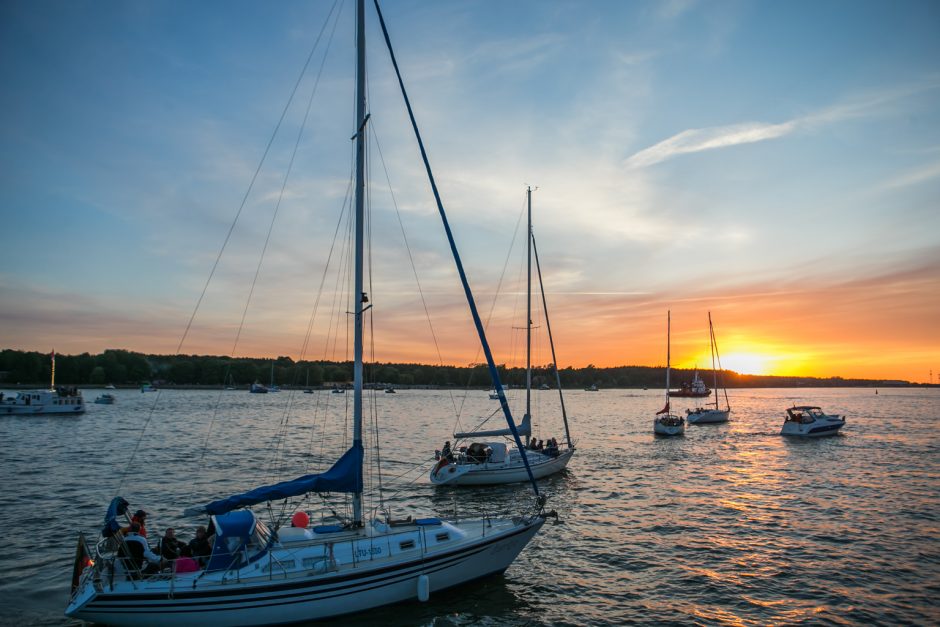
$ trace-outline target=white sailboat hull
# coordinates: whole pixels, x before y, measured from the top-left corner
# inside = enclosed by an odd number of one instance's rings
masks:
[[[654,433],[658,435],[669,436],[675,436],[684,434],[685,430],[685,422],[683,421],[677,424],[665,424],[658,418],[654,420]]]
[[[97,587],[91,577],[85,577],[65,613],[71,618],[114,625],[172,627],[195,624],[216,627],[280,624],[328,618],[419,598],[419,585],[425,585],[431,593],[505,571],[544,523],[544,517],[535,516],[518,521],[477,521],[459,526],[466,534],[460,541],[448,546],[434,545],[435,528],[426,531],[430,539],[417,536],[416,548],[409,554],[395,554],[394,538],[389,545],[391,557],[383,559],[361,557],[322,575],[315,569],[271,576],[263,567],[250,564],[237,572],[207,574],[201,578],[186,574],[170,579],[128,581],[98,582]],[[381,535],[356,541],[355,552],[369,554],[372,547],[384,547],[389,539]],[[290,559],[293,553],[283,548],[271,552],[280,554],[280,563]],[[327,545],[339,555],[343,541]],[[296,549],[295,554],[302,555],[303,549]]]
[[[436,466],[430,473],[430,481],[437,485],[485,485],[504,484],[529,481],[528,473],[520,457],[513,456],[509,464],[501,463],[497,464],[487,463],[452,463],[442,466]],[[565,468],[573,456],[575,449],[563,450],[557,457],[551,457],[532,452],[528,453],[530,466],[534,478],[539,479],[561,471]]]
[[[716,410],[712,409],[699,412],[689,412],[686,419],[689,424],[711,424],[728,422],[729,418],[730,410]]]

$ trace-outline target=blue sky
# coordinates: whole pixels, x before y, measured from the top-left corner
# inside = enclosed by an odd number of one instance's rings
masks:
[[[572,348],[562,364],[662,363],[662,314],[672,307],[678,352],[697,353],[705,310],[718,311],[734,350],[778,357],[774,371],[925,379],[928,368],[940,371],[940,228],[940,6],[935,2],[385,2],[386,18],[470,276],[484,301],[496,287],[527,185],[536,185],[536,231],[556,309],[552,323]],[[0,4],[0,212],[7,236],[0,258],[0,347],[73,352],[117,347],[172,353],[294,82],[332,7],[331,2],[13,2]],[[347,182],[351,128],[351,3],[345,3],[255,291],[240,354],[297,354]],[[462,364],[474,358],[461,298],[375,21],[370,17],[370,109],[398,202],[440,332],[450,340],[444,359]],[[305,80],[241,217],[196,327],[190,352],[228,352],[312,83]],[[375,230],[394,242],[375,241],[376,278],[389,319],[415,324],[398,313],[414,304],[415,290],[379,163],[373,167]],[[388,357],[433,360],[427,350],[391,340]],[[511,319],[508,308],[493,324]]]

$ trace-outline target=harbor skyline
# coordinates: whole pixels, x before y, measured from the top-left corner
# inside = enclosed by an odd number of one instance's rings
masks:
[[[940,179],[940,11],[934,3],[835,2],[812,10],[790,5],[680,1],[659,3],[392,3],[387,10],[434,167],[481,310],[489,311],[529,185],[535,186],[535,223],[560,366],[664,365],[666,309],[673,311],[673,365],[709,369],[707,312],[712,311],[723,367],[740,373],[927,381],[940,367],[940,231],[936,227]],[[275,8],[239,1],[226,10],[178,2],[114,5],[11,2],[0,9],[0,75],[8,87],[2,106],[0,214],[8,237],[0,255],[0,348],[76,353],[121,348],[148,353],[174,353],[301,66],[333,6],[328,3],[286,3]],[[350,128],[318,127],[301,142],[234,356],[342,359],[344,350],[301,354],[310,310],[345,192]],[[468,364],[480,361],[437,217],[400,118],[373,120],[442,353],[438,354],[424,318],[407,312],[420,296],[402,247],[373,249],[378,361]],[[306,82],[258,179],[181,353],[230,354],[311,85]],[[337,45],[326,56],[310,124],[348,106],[350,49]],[[498,301],[488,330],[498,362],[515,363],[519,341],[513,287],[507,302]],[[374,150],[372,210],[375,229],[399,229],[378,156]],[[393,102],[395,85],[384,77],[369,84],[373,101]],[[312,337],[325,345],[336,329]]]

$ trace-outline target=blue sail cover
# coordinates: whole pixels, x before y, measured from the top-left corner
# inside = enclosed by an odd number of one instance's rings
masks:
[[[259,487],[247,492],[209,503],[202,510],[212,515],[224,514],[235,509],[273,500],[278,500],[313,492],[332,492],[353,493],[362,492],[363,483],[362,474],[363,448],[360,442],[352,446],[330,469],[323,473],[306,475],[295,479],[267,486]]]

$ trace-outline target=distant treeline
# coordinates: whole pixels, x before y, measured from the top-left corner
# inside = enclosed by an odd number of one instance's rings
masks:
[[[135,385],[145,382],[185,386],[246,386],[255,381],[299,387],[352,382],[352,362],[310,361],[295,362],[289,357],[267,359],[188,355],[148,355],[124,350],[110,349],[100,354],[56,355],[56,383],[66,385]],[[464,367],[393,363],[378,363],[365,365],[366,381],[409,386],[491,386],[491,381],[485,364]],[[560,373],[563,388],[578,388],[595,384],[601,387],[647,388],[654,389],[662,386],[665,376],[664,367],[624,366],[601,368],[590,365],[583,368],[563,368]],[[908,381],[748,375],[723,370],[720,376],[728,388],[769,387],[851,387],[912,385]],[[51,371],[50,354],[6,349],[0,352],[0,385],[49,385]],[[521,386],[525,384],[525,369],[500,365],[498,369],[504,385]],[[555,386],[555,378],[550,364],[533,368],[533,384]],[[674,384],[691,380],[694,371],[673,369]],[[710,376],[705,376],[710,386]]]

